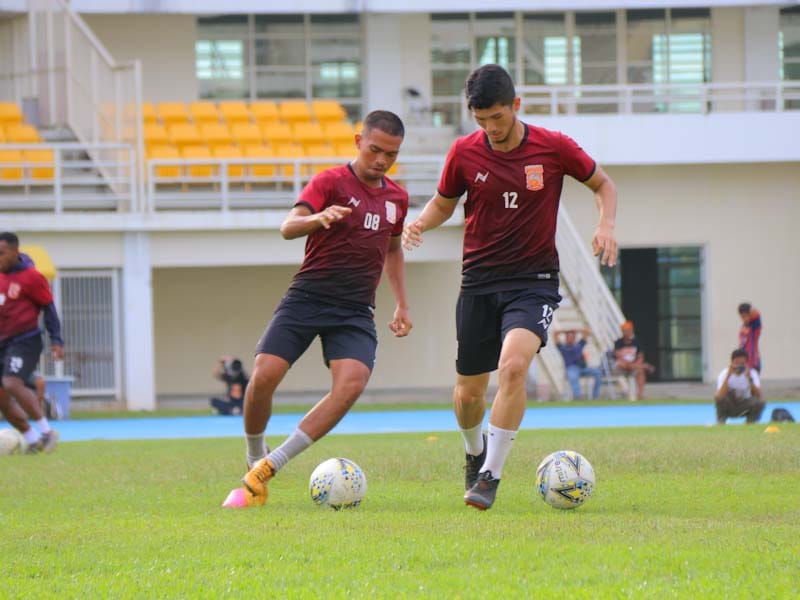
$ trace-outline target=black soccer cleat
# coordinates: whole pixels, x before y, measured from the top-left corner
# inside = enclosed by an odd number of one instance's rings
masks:
[[[478,478],[474,486],[466,492],[464,499],[466,504],[474,507],[480,510],[487,510],[493,505],[500,482],[500,479],[495,479],[490,471],[479,472]]]
[[[480,469],[485,461],[487,452],[487,438],[486,434],[483,434],[483,450],[479,455],[475,456],[468,453],[465,454],[466,460],[464,469],[465,473],[465,491],[470,490],[475,484],[477,482]]]

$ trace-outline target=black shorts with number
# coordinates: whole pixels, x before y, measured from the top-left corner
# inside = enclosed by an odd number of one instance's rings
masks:
[[[305,352],[316,336],[320,336],[326,367],[333,360],[349,358],[358,360],[372,370],[374,366],[377,344],[377,336],[372,309],[368,306],[339,305],[301,291],[290,289],[280,303],[256,348],[256,354],[267,353],[284,358],[291,365]]]
[[[0,343],[0,376],[12,376],[17,377],[27,382],[38,366],[43,346],[41,336],[37,334],[21,339]]]
[[[543,348],[547,342],[547,330],[561,298],[558,292],[558,279],[531,283],[527,288],[474,295],[461,294],[458,299],[456,318],[458,348],[456,368],[460,375],[476,375],[497,370],[503,340],[509,331],[516,328],[523,328],[531,331],[540,338]]]

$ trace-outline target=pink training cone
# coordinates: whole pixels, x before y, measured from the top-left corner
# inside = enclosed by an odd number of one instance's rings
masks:
[[[246,508],[248,505],[245,496],[245,490],[242,488],[236,488],[229,493],[222,505],[223,507],[232,508]]]

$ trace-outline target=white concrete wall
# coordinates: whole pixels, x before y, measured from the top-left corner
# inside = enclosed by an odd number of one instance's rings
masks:
[[[780,379],[798,377],[795,347],[800,331],[800,321],[797,317],[796,300],[800,295],[800,245],[794,224],[800,220],[800,168],[795,164],[748,164],[645,167],[608,167],[608,171],[617,184],[620,200],[616,234],[622,247],[647,247],[689,245],[705,247],[707,259],[705,289],[707,310],[705,328],[708,333],[706,378],[716,374],[728,362],[730,351],[737,346],[740,322],[736,309],[740,302],[749,301],[763,313],[764,323],[761,345],[765,378]],[[596,225],[596,212],[591,195],[583,186],[568,179],[564,195],[566,204],[582,236],[588,243]]]
[[[254,348],[298,267],[284,266],[210,268],[164,268],[154,270],[154,291],[156,378],[156,390],[159,395],[180,394],[202,394],[219,389],[210,374],[218,355],[229,354],[241,357],[248,369],[252,366]],[[411,336],[403,340],[393,338],[386,327],[394,310],[394,301],[388,285],[381,283],[377,300],[376,325],[379,336],[378,360],[369,387],[376,389],[446,387],[452,384],[455,355],[455,337],[454,314],[460,274],[460,264],[451,262],[411,264],[408,269],[408,292],[415,326]],[[290,371],[280,389],[284,391],[323,390],[329,386],[329,374],[322,361],[321,346],[316,341]]]
[[[365,112],[377,109],[391,110],[408,121],[407,105],[404,101],[403,90],[409,87],[415,88],[429,101],[431,96],[430,57],[430,22],[427,13],[406,15],[384,14],[367,14],[364,18],[364,39],[365,94]]]
[[[118,63],[138,59],[142,62],[143,84],[143,100],[148,101],[192,101],[197,99],[197,85],[195,67],[196,17],[192,15],[159,14],[135,15],[83,14],[82,16],[93,32]]]

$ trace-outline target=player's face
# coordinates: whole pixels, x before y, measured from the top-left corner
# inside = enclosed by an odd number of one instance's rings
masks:
[[[404,137],[391,135],[379,129],[374,128],[356,135],[356,143],[358,150],[358,156],[355,163],[359,176],[368,181],[379,181],[392,166],[397,158]]]
[[[487,135],[492,145],[502,145],[508,141],[512,133],[517,120],[516,115],[520,105],[520,99],[518,96],[510,106],[497,103],[491,107],[484,109],[472,108],[472,114],[477,124]]]
[[[18,260],[18,251],[10,246],[4,241],[0,241],[0,272],[8,273]]]

